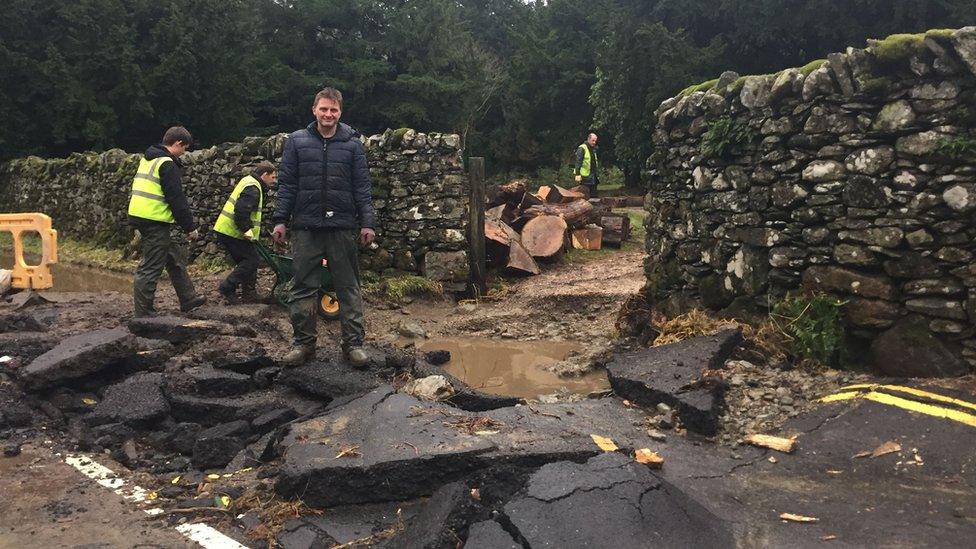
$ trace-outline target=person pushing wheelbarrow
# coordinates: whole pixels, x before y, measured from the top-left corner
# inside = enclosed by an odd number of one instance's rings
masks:
[[[219,286],[218,291],[227,303],[234,303],[238,301],[237,292],[240,288],[243,300],[249,302],[257,302],[256,283],[259,258],[255,243],[259,241],[265,188],[273,187],[277,179],[277,172],[270,162],[265,161],[258,164],[251,173],[240,180],[235,186],[228,199],[223,206],[214,226],[217,240],[235,262],[235,268]]]

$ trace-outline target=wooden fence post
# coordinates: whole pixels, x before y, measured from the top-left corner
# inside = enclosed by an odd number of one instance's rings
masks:
[[[468,162],[469,184],[469,209],[468,224],[470,275],[470,280],[477,298],[483,296],[487,293],[486,281],[485,220],[486,182],[485,161],[484,157],[469,157]]]

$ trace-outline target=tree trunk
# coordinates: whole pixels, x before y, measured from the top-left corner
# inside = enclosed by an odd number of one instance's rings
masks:
[[[522,243],[532,257],[551,258],[563,251],[566,240],[567,223],[562,217],[551,215],[542,215],[530,220],[522,230]]]
[[[573,230],[571,238],[573,247],[577,249],[588,250],[601,250],[603,228],[596,226],[591,226],[585,228]]]
[[[504,204],[509,204],[514,207],[518,207],[521,202],[526,191],[526,183],[522,180],[512,180],[493,189],[492,197],[489,201],[489,207],[492,208]]]
[[[548,185],[539,188],[538,196],[549,203],[568,203],[582,199],[586,199],[585,193],[568,190],[557,185]]]
[[[628,216],[616,214],[608,214],[601,216],[599,225],[603,228],[603,246],[619,247],[630,237],[630,221]]]
[[[585,226],[590,220],[590,216],[595,207],[586,200],[578,200],[565,204],[543,204],[529,207],[523,210],[523,217],[536,218],[540,216],[561,216],[571,226]]]

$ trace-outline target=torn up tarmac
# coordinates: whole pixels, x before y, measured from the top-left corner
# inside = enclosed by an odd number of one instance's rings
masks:
[[[0,336],[6,361],[0,374],[0,437],[5,441],[29,435],[31,422],[65,434],[60,442],[66,451],[105,452],[130,469],[161,475],[160,502],[163,507],[213,506],[213,497],[199,497],[198,486],[210,483],[233,501],[253,492],[328,510],[324,515],[307,515],[286,523],[276,539],[283,548],[328,547],[360,540],[382,547],[603,547],[820,546],[822,536],[839,535],[836,545],[864,545],[870,538],[853,531],[862,527],[877,543],[933,541],[938,547],[976,532],[976,519],[963,502],[975,492],[972,458],[962,451],[946,456],[942,446],[972,435],[968,431],[894,419],[864,402],[837,403],[798,418],[785,428],[801,434],[798,453],[787,456],[747,447],[731,450],[700,438],[718,430],[725,388],[720,372],[742,336],[735,330],[662,347],[617,353],[607,368],[617,396],[570,403],[542,404],[478,392],[414,352],[388,347],[371,347],[372,361],[366,370],[353,370],[334,350],[322,349],[312,364],[284,371],[276,364],[266,334],[273,333],[259,307],[209,307],[193,313],[195,318],[157,317],[59,339],[48,334],[57,303],[21,310]],[[445,402],[425,401],[401,392],[405,378],[443,375],[455,392]],[[916,442],[902,436],[903,455],[852,464],[850,456],[898,434],[898,425],[927,435]],[[664,440],[653,421],[663,406],[675,413],[666,417],[689,430],[687,438],[671,431]],[[929,523],[939,525],[914,532],[896,508],[924,509]],[[655,471],[634,461],[634,450],[647,447],[665,457],[664,469]],[[244,544],[256,525],[250,518],[220,524]],[[821,517],[815,525],[789,525],[777,520],[782,511]],[[865,502],[888,513],[858,527]],[[590,435],[610,438],[620,449],[604,454]],[[914,457],[909,448],[917,448],[931,466],[904,465]],[[929,504],[925,486],[935,486],[941,498]],[[229,480],[209,481],[205,474],[231,475]],[[888,430],[871,429],[882,421]]]

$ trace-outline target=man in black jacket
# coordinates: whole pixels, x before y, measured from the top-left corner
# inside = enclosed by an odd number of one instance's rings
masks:
[[[187,312],[205,303],[206,299],[197,294],[188,274],[183,252],[177,242],[172,241],[171,227],[178,223],[187,233],[187,239],[192,241],[198,238],[197,224],[194,220],[181,186],[182,165],[179,159],[186,151],[193,138],[184,127],[177,126],[167,129],[161,143],[149,147],[141,160],[132,184],[128,213],[130,224],[138,230],[141,236],[141,260],[134,277],[134,316],[152,316],[155,312],[153,303],[159,276],[165,268],[176,291],[182,311]]]
[[[364,148],[357,131],[339,121],[342,110],[342,94],[334,88],[325,88],[314,97],[312,109],[316,122],[289,135],[279,167],[278,191],[272,236],[278,243],[286,239],[286,222],[291,222],[293,258],[295,273],[289,308],[294,334],[293,347],[281,361],[286,366],[299,365],[314,356],[316,340],[316,307],[319,296],[321,259],[327,260],[339,303],[343,354],[356,367],[366,366],[369,358],[362,347],[364,338],[363,311],[359,280],[358,245],[369,245],[375,238],[375,214],[371,199],[371,186]]]
[[[276,168],[270,162],[264,161],[255,166],[251,174],[242,178],[235,186],[228,199],[223,206],[214,226],[217,241],[223,246],[235,263],[235,268],[219,286],[218,291],[226,301],[232,303],[236,301],[236,291],[239,286],[244,300],[253,302],[257,301],[256,285],[257,271],[260,261],[253,241],[259,240],[264,199],[264,187],[273,187],[277,178]]]

